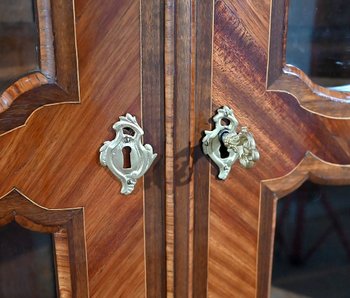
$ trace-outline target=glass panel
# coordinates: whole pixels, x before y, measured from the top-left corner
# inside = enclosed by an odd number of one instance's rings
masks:
[[[27,73],[39,70],[39,54],[38,56],[39,43],[38,30],[36,22],[35,9],[35,0],[0,0],[0,92],[7,88],[11,83]]]
[[[14,222],[0,228],[0,297],[23,298],[45,298],[56,297],[56,284],[55,269],[53,251],[53,240],[51,234],[36,233],[25,229]]]
[[[307,74],[312,81],[322,86],[339,91],[350,91],[350,5],[348,0],[290,0],[288,16],[287,42],[286,51],[286,63],[297,67]]]
[[[350,186],[321,186],[307,182],[295,192],[278,201],[274,250],[271,297],[275,298],[294,297],[308,297],[327,298],[334,297],[341,298],[350,297]]]

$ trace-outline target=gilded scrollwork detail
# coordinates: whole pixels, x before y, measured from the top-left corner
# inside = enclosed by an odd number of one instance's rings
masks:
[[[153,149],[151,145],[147,144],[143,145],[141,139],[144,133],[143,129],[139,125],[135,117],[127,113],[126,116],[121,116],[119,121],[114,124],[113,128],[116,132],[116,136],[114,140],[104,142],[100,149],[100,163],[105,166],[121,181],[122,185],[121,194],[129,194],[134,190],[137,180],[145,174],[155,159],[157,154],[153,153]],[[123,150],[126,146],[130,149],[130,166],[125,168]]]

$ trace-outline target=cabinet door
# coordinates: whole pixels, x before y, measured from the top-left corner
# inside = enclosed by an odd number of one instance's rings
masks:
[[[274,237],[279,199],[294,192],[308,180],[317,185],[349,185],[349,167],[350,157],[347,113],[350,107],[345,100],[346,92],[337,97],[327,96],[305,76],[298,76],[285,61],[286,5],[292,1],[264,0],[219,0],[215,1],[170,1],[171,5],[166,6],[165,74],[166,134],[166,174],[166,229],[168,274],[167,285],[168,291],[178,297],[269,297],[271,290],[271,277]],[[239,125],[231,118],[238,131],[244,131],[241,127],[247,127],[253,134],[260,157],[253,168],[247,169],[240,166],[238,160],[233,166],[226,180],[218,179],[219,170],[215,163],[205,156],[202,147],[203,138],[214,126],[216,112],[225,106],[233,110]],[[218,154],[223,160],[228,153],[220,142],[223,151]],[[336,223],[341,217],[331,216]],[[228,128],[229,124],[224,122],[220,125]]]
[[[269,297],[269,295],[277,199],[284,196],[298,188],[306,179],[321,184],[348,184],[346,166],[332,166],[328,163],[345,164],[350,163],[349,136],[348,131],[350,127],[349,121],[326,118],[338,109],[336,117],[341,117],[340,106],[343,110],[343,116],[349,109],[348,104],[318,96],[313,84],[303,89],[298,87],[303,78],[286,72],[277,64],[270,62],[279,58],[283,62],[284,39],[282,34],[289,34],[275,28],[283,18],[285,11],[285,1],[274,1],[246,0],[240,1],[221,0],[215,1],[214,16],[213,61],[213,88],[212,101],[214,110],[226,105],[233,109],[236,117],[242,126],[247,126],[254,135],[260,154],[260,159],[254,168],[247,170],[235,163],[226,181],[217,180],[218,170],[214,165],[210,178],[210,191],[207,197],[210,201],[208,218],[209,222],[208,247],[208,297]],[[271,81],[271,72],[277,81],[279,74],[287,78],[283,82]],[[323,167],[328,169],[320,174]],[[323,1],[313,1],[321,5]]]
[[[286,1],[273,0],[213,0],[197,1],[189,0],[95,1],[75,0],[76,45],[79,69],[79,83],[64,76],[76,92],[80,89],[80,102],[54,104],[35,110],[48,102],[39,102],[24,126],[0,136],[1,160],[0,191],[3,202],[13,202],[9,194],[19,202],[25,197],[32,201],[32,210],[84,208],[79,210],[80,224],[84,223],[80,236],[86,240],[86,261],[81,265],[88,269],[88,287],[90,297],[256,297],[269,297],[277,200],[294,191],[307,180],[316,184],[349,185],[349,169],[350,155],[348,131],[350,127],[347,118],[347,92],[335,98],[334,90],[322,93],[295,69],[287,68],[284,60]],[[103,142],[114,138],[113,124],[125,113],[134,114],[145,131],[144,142],[151,144],[158,156],[144,178],[139,180],[130,196],[120,195],[121,183],[99,163],[99,149]],[[218,180],[218,168],[202,151],[203,130],[211,130],[211,117],[223,106],[231,107],[241,126],[246,126],[253,134],[261,158],[252,169],[246,169],[234,164],[226,180]],[[28,228],[43,229],[39,222],[16,219],[16,211],[6,205],[11,215],[0,221],[1,225],[13,218]],[[40,87],[25,96],[33,101],[47,89]],[[71,295],[79,298],[76,291],[73,273]],[[57,1],[54,12],[59,11],[64,0]],[[7,111],[17,115],[10,105]],[[10,125],[12,117],[3,117]],[[69,233],[60,236],[69,240]],[[51,227],[47,231],[57,231]]]
[[[59,38],[63,29],[76,30],[76,46],[79,69],[79,82],[73,80],[67,83],[80,91],[80,102],[74,103],[53,104],[34,111],[23,126],[0,136],[0,194],[7,200],[5,195],[15,188],[19,192],[36,204],[51,209],[84,208],[84,223],[80,230],[80,237],[85,235],[86,245],[69,249],[86,250],[87,259],[80,266],[88,268],[88,281],[83,292],[77,292],[74,282],[84,270],[73,275],[71,292],[64,297],[87,297],[105,297],[146,297],[165,297],[165,256],[162,190],[163,186],[162,174],[164,170],[163,128],[162,101],[162,80],[163,66],[162,62],[160,33],[162,21],[158,14],[162,10],[160,1],[77,1],[75,3],[75,21],[54,23],[57,31],[53,38]],[[158,157],[148,172],[145,180],[139,179],[132,194],[126,196],[120,193],[121,187],[120,181],[99,163],[99,150],[104,142],[115,138],[113,124],[127,113],[136,116],[138,123],[145,128],[144,142],[151,144]],[[55,1],[52,13],[62,13],[69,0]],[[33,103],[47,90],[40,87],[28,95]],[[63,55],[58,62],[63,69],[68,62]],[[13,121],[9,113],[6,122]],[[14,111],[11,105],[7,111]],[[46,18],[52,17],[48,11]],[[61,97],[56,93],[50,95]],[[77,262],[73,257],[71,263]],[[38,5],[41,1],[33,1]]]

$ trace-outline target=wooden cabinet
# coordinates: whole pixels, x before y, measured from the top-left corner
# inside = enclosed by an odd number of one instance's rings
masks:
[[[76,0],[74,9],[75,33],[72,40],[61,36],[74,30],[72,15],[63,22],[54,21],[54,38],[61,40],[62,49],[55,43],[55,74],[46,87],[41,85],[15,99],[12,105],[0,115],[0,125],[7,125],[0,139],[0,193],[4,198],[14,188],[38,205],[50,209],[84,208],[84,224],[80,236],[84,234],[86,247],[80,247],[87,256],[82,268],[88,268],[84,294],[79,296],[75,283],[77,279],[73,271],[71,292],[62,297],[207,297],[268,297],[276,200],[299,187],[304,180],[328,184],[349,184],[349,170],[350,156],[349,121],[341,117],[348,117],[349,105],[329,99],[312,97],[315,90],[298,88],[306,84],[283,73],[283,32],[279,27],[279,12],[284,10],[285,1],[273,0],[182,0],[100,1]],[[145,131],[144,142],[152,145],[158,156],[142,181],[138,182],[132,194],[127,196],[120,194],[120,182],[99,163],[99,149],[104,141],[114,138],[113,124],[125,113],[134,114]],[[226,181],[217,179],[218,168],[202,153],[203,130],[210,130],[215,111],[225,105],[232,108],[241,125],[253,132],[261,158],[251,170],[234,165]],[[12,119],[22,111],[25,106],[25,125],[8,132]],[[70,0],[50,1],[55,16],[72,4]],[[55,103],[42,100],[54,95]],[[80,89],[80,102],[76,97]],[[75,65],[77,56],[78,76]],[[71,264],[77,261],[70,257]]]

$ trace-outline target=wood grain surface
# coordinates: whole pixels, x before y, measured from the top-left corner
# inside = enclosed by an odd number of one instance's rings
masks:
[[[96,1],[76,0],[77,39],[80,73],[81,104],[54,105],[36,111],[28,120],[26,126],[2,136],[0,140],[1,155],[0,164],[0,194],[6,193],[15,186],[37,203],[48,208],[61,208],[84,207],[89,280],[90,297],[145,297],[145,272],[142,180],[139,181],[133,194],[127,197],[120,194],[120,182],[99,164],[99,149],[103,142],[114,137],[112,126],[120,116],[128,112],[135,115],[141,123],[140,77],[140,1]]]
[[[166,144],[166,189],[167,275],[167,291],[168,297],[205,297],[207,292],[208,213],[209,183],[209,171],[210,165],[201,151],[201,141],[202,131],[209,128],[209,118],[211,106],[211,81],[212,75],[211,60],[213,1],[198,1],[194,0],[182,1],[168,0],[166,4],[165,51],[165,84]]]
[[[267,272],[271,251],[257,255],[257,239],[265,236],[259,233],[259,208],[268,207],[260,197],[261,181],[283,176],[295,168],[308,150],[328,162],[343,164],[350,163],[350,122],[343,120],[325,118],[307,111],[289,94],[266,91],[269,38],[270,0],[165,1],[155,0],[129,1],[110,1],[76,0],[76,21],[81,97],[81,103],[74,105],[54,105],[40,109],[30,117],[25,126],[0,137],[0,194],[5,194],[16,186],[37,203],[48,208],[63,208],[84,207],[90,297],[187,297],[255,297],[258,289],[257,264],[264,264],[260,272]],[[159,156],[144,179],[144,186],[140,180],[133,194],[127,197],[120,195],[120,183],[104,168],[99,165],[99,149],[102,143],[115,137],[112,126],[119,116],[128,112],[136,116],[145,129],[145,142],[152,144]],[[210,177],[210,162],[203,154],[200,146],[203,129],[208,129],[211,115],[211,96],[213,101],[213,111],[224,105],[231,107],[242,126],[247,126],[254,134],[261,158],[254,168],[248,170],[235,165],[226,181],[216,180],[217,170],[212,164]],[[215,2],[214,19],[214,43],[211,36],[213,4]],[[267,239],[271,239],[272,230],[266,232]],[[213,84],[210,76],[213,64]],[[70,79],[62,73],[62,80]],[[213,45],[213,62],[210,54]]]
[[[62,229],[53,235],[54,239],[55,249],[55,258],[56,268],[60,268],[57,271],[57,280],[59,296],[61,298],[72,298],[72,288],[71,275],[69,257],[70,250],[69,252],[68,237],[66,229]]]
[[[165,165],[166,161],[165,156],[165,117],[164,108],[165,104],[164,69],[164,13],[165,5],[163,0],[141,0],[141,53],[142,59],[141,64],[142,86],[142,107],[143,127],[145,131],[144,142],[151,144],[158,155],[157,159],[145,175],[144,180],[144,217],[145,239],[146,277],[146,297],[166,297],[167,278],[166,265],[166,244],[165,195]]]
[[[255,297],[257,288],[257,247],[259,206],[260,202],[259,193],[261,181],[282,176],[288,173],[303,159],[306,152],[310,151],[326,161],[341,164],[350,163],[350,139],[349,135],[350,123],[344,120],[328,119],[311,113],[301,108],[295,98],[286,94],[266,91],[266,75],[268,60],[268,49],[270,0],[246,0],[242,1],[218,0],[215,6],[213,98],[214,110],[226,104],[233,109],[238,120],[242,126],[246,126],[253,132],[261,157],[254,168],[248,170],[235,165],[226,181],[220,181],[215,178],[218,172],[216,168],[212,170],[209,239],[209,297]],[[261,257],[269,258],[271,252],[267,251]]]
[[[189,277],[191,276],[190,267],[191,260],[190,259],[189,249],[191,240],[189,226],[192,219],[192,213],[190,209],[190,184],[191,150],[190,146],[191,142],[191,132],[190,127],[192,88],[191,74],[192,66],[191,54],[192,36],[192,1],[178,1],[174,0],[171,5],[173,11],[172,15],[173,19],[167,24],[172,27],[173,34],[167,37],[172,40],[172,50],[169,50],[169,55],[173,54],[173,59],[167,59],[165,63],[172,64],[174,85],[168,87],[173,95],[173,98],[167,97],[167,104],[170,108],[172,102],[172,111],[167,109],[167,113],[168,118],[171,122],[173,140],[169,147],[172,148],[172,154],[168,157],[173,159],[173,170],[169,178],[169,183],[173,185],[173,207],[174,229],[174,253],[173,257],[174,267],[174,277],[173,281],[174,287],[174,297],[190,297]]]
[[[210,181],[210,163],[203,153],[201,147],[204,130],[210,130],[212,102],[212,66],[213,44],[214,1],[210,0],[203,1],[196,0],[195,13],[195,57],[194,74],[195,78],[193,108],[194,110],[192,123],[194,136],[192,152],[193,156],[193,194],[194,208],[193,238],[193,297],[206,297],[208,294],[208,244]]]
[[[168,0],[165,4],[165,29],[164,52],[165,82],[165,137],[166,145],[165,152],[166,166],[165,173],[166,187],[165,191],[166,209],[166,215],[165,219],[166,227],[166,272],[167,278],[166,282],[167,290],[167,297],[174,297],[175,286],[174,282],[175,260],[174,252],[175,250],[175,219],[174,214],[175,210],[174,201],[174,148],[173,144],[174,140],[174,89],[175,80],[174,76],[175,70],[175,57],[174,53],[175,49],[175,39],[174,41],[175,27],[174,19],[175,13],[175,4],[173,0]]]

